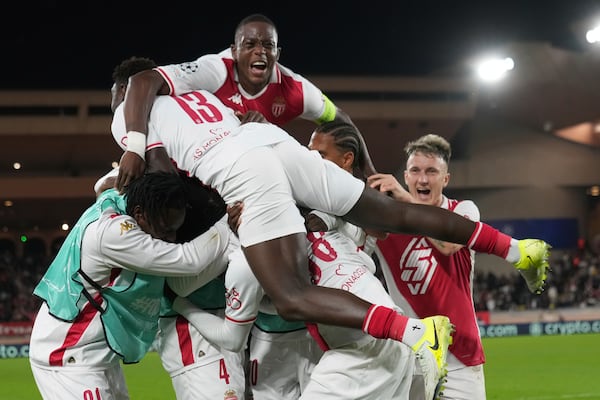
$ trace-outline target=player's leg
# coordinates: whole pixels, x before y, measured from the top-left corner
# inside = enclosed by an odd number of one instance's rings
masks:
[[[446,320],[445,324],[431,329],[422,321],[406,317],[391,308],[369,303],[346,291],[310,285],[308,269],[308,243],[303,219],[291,194],[290,181],[296,191],[310,190],[310,185],[303,189],[300,183],[288,178],[278,158],[270,148],[259,148],[241,155],[222,179],[212,183],[228,204],[237,201],[243,201],[244,207],[238,232],[246,258],[254,274],[275,306],[279,315],[288,320],[308,321],[361,329],[377,338],[393,338],[403,342],[419,351],[433,337],[439,338],[440,345],[436,347],[439,354],[445,354],[450,340],[450,322]],[[342,203],[342,207],[350,208],[361,194],[364,184],[359,181],[352,181],[350,185],[352,196],[348,198],[337,195],[337,204]],[[440,360],[438,368],[434,368],[433,385],[437,384],[438,376],[442,374],[445,357],[435,357]]]
[[[182,316],[172,316],[170,317],[161,317],[158,346],[158,352],[164,369],[169,373],[177,399],[210,399],[221,398],[226,392],[237,396],[242,400],[245,389],[245,378],[243,354],[230,352],[216,347],[209,342]],[[208,311],[224,318],[224,309]]]
[[[475,251],[499,256],[515,263],[530,256],[531,261],[522,266],[515,264],[526,279],[532,291],[539,290],[545,279],[549,246],[541,240],[528,239],[517,241],[486,224],[472,221],[443,208],[426,205],[399,202],[369,187],[330,161],[322,159],[316,151],[311,151],[293,140],[275,144],[273,148],[278,156],[292,185],[294,199],[303,206],[342,216],[350,222],[362,227],[388,232],[424,235],[445,241],[467,245]]]
[[[250,362],[249,379],[254,399],[275,400],[294,400],[299,397],[302,389],[308,380],[307,376],[321,356],[310,350],[315,348],[316,344],[304,329],[297,331],[276,333],[263,331],[254,326],[249,341],[249,358]]]
[[[129,396],[123,372],[119,363],[102,369],[98,368],[89,371],[65,367],[57,368],[44,368],[31,364],[31,369],[38,389],[43,399],[80,400],[83,398],[112,400],[128,400]]]
[[[372,340],[365,343],[353,343],[338,349],[326,351],[313,371],[310,381],[300,399],[305,400],[318,400],[348,398],[355,399],[393,399],[394,395],[400,392],[399,387],[402,384],[406,385],[412,375],[412,368],[409,362],[411,353],[411,349],[398,342],[383,340]]]

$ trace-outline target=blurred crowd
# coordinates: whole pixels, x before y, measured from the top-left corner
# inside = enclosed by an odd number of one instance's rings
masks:
[[[512,311],[538,309],[552,309],[572,307],[591,307],[600,304],[600,257],[586,250],[561,251],[555,250],[550,263],[551,267],[545,291],[540,295],[530,294],[524,281],[518,273],[498,275],[487,272],[478,272],[476,267],[474,289],[475,311]],[[19,257],[11,247],[0,248],[0,322],[11,321],[33,321],[40,304],[39,299],[32,295],[33,290],[55,255],[59,245],[59,243],[48,253],[40,248],[27,251]]]
[[[476,311],[510,311],[540,309],[550,310],[559,308],[578,307],[588,307],[600,305],[600,256],[584,249],[571,251],[553,251],[553,256],[550,262],[550,269],[545,290],[539,295],[530,293],[524,280],[517,272],[507,275],[496,275],[492,273],[478,272],[475,266],[474,299]]]

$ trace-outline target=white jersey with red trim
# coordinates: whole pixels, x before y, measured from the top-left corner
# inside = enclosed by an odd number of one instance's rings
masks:
[[[135,279],[136,273],[141,273],[162,276],[180,276],[200,274],[211,261],[226,265],[227,259],[225,253],[230,231],[225,219],[220,221],[206,233],[187,243],[181,244],[168,243],[152,237],[140,229],[133,217],[117,214],[113,209],[107,208],[98,220],[88,225],[82,238],[81,257],[81,270],[94,282],[101,287],[107,287],[121,281],[123,286]],[[80,315],[72,322],[65,322],[50,315],[45,302],[38,312],[31,335],[29,357],[32,364],[47,367],[60,367],[89,369],[93,367],[103,367],[120,362],[121,358],[108,347],[99,311],[88,303],[84,304]],[[97,297],[98,290],[86,280],[82,279],[84,286],[92,297]]]
[[[474,270],[474,251],[464,247],[450,257],[440,253],[427,237],[398,234],[390,234],[387,239],[378,242],[376,252],[381,264],[389,293],[396,303],[406,311],[407,315],[418,318],[422,318],[433,315],[447,315],[457,329],[453,335],[453,343],[449,348],[452,355],[467,367],[484,363],[485,359],[473,304],[472,289]],[[477,206],[471,201],[458,201],[444,197],[442,207],[475,221],[479,221],[480,215]],[[464,366],[455,364],[454,358],[448,357],[449,370]]]
[[[227,107],[209,91],[199,90],[179,96],[158,96],[153,105],[148,124],[147,150],[157,147],[164,147],[171,158],[177,161],[177,167],[199,178],[202,182],[211,185],[220,172],[226,170],[242,155],[254,148],[294,139],[287,132],[273,124],[263,123],[247,123],[242,125],[231,109]],[[123,112],[123,103],[115,111],[111,127],[114,139],[126,151],[127,134]],[[168,135],[168,140],[163,139]]]
[[[237,111],[244,113],[250,110],[255,110],[261,112],[269,122],[281,126],[298,117],[309,120],[315,121],[322,117],[326,108],[325,99],[320,89],[305,78],[278,63],[274,67],[268,84],[257,95],[250,95],[240,86],[230,48],[218,54],[211,54],[202,56],[194,61],[157,67],[156,69],[163,77],[169,86],[171,94],[177,95],[199,89],[203,89],[213,93],[227,106]]]
[[[375,276],[375,265],[371,257],[363,251],[346,235],[335,230],[326,232],[310,232],[306,235],[310,243],[309,266],[313,283],[321,286],[345,290],[371,303],[398,309],[393,301],[381,283]],[[351,343],[368,341],[376,339],[360,330],[322,324],[318,324],[319,333],[329,348],[337,348]]]

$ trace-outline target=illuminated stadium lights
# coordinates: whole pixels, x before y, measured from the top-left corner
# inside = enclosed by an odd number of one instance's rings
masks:
[[[64,222],[61,226],[61,228],[64,232],[65,231],[69,230],[70,226],[69,228],[69,224],[65,223]]]
[[[494,82],[499,80],[505,76],[507,72],[514,68],[514,61],[511,57],[507,57],[502,59],[498,58],[491,59],[487,59],[479,62],[476,68],[478,76],[484,81],[489,82]]]
[[[587,31],[586,35],[586,39],[588,43],[593,44],[600,42],[600,26],[598,26],[594,28]]]
[[[15,162],[13,163],[13,167],[15,170],[19,170],[21,168],[21,164],[19,162]]]
[[[112,168],[117,168],[119,165],[120,164],[116,161],[113,161],[111,164]]]

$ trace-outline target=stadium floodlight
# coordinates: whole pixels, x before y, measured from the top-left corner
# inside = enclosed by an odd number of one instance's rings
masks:
[[[480,79],[487,82],[495,82],[501,79],[506,76],[507,72],[514,68],[514,60],[509,57],[504,58],[491,58],[485,59],[479,62],[476,67],[477,73]]]
[[[586,39],[588,43],[593,44],[600,42],[600,25],[594,28],[587,31],[586,35]]]

